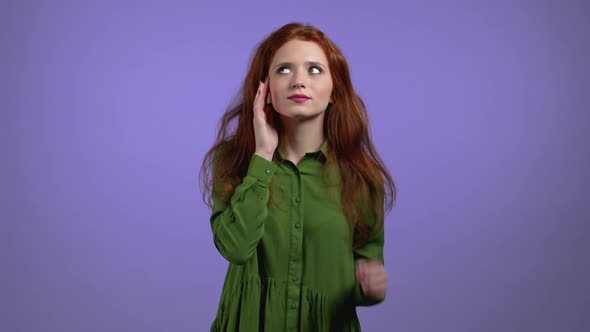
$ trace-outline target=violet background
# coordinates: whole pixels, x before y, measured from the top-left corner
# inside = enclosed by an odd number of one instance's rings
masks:
[[[293,20],[312,24],[323,30],[343,51],[350,64],[354,86],[368,105],[374,141],[398,185],[398,201],[386,220],[385,262],[390,281],[387,300],[381,305],[358,309],[364,331],[590,331],[589,206],[589,111],[590,7],[589,1],[297,1],[214,1],[8,1],[0,4],[0,101],[1,173],[0,331],[12,332],[29,331],[207,331],[215,316],[227,264],[214,247],[206,207],[201,200],[197,175],[203,155],[212,144],[218,120],[242,82],[251,51],[269,32]]]

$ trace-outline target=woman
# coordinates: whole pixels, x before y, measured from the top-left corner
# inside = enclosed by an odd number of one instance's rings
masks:
[[[274,32],[260,44],[253,56],[238,102],[223,115],[216,143],[206,155],[201,172],[212,209],[210,220],[216,249],[230,262],[227,273],[216,318],[210,331],[361,331],[355,307],[373,305],[385,300],[387,276],[383,266],[384,210],[390,210],[395,199],[395,187],[390,175],[375,150],[369,135],[366,109],[353,89],[347,63],[341,51],[319,30],[311,26],[291,22]],[[230,124],[236,128],[229,134]]]

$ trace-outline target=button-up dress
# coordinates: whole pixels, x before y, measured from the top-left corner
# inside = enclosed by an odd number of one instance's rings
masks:
[[[318,151],[306,154],[297,165],[281,156],[274,161],[269,161],[257,155],[252,156],[247,173],[229,201],[224,201],[214,194],[212,214],[210,220],[215,245],[220,254],[228,260],[229,264],[216,317],[210,331],[361,331],[355,307],[373,305],[381,301],[365,298],[355,273],[355,259],[383,259],[384,230],[375,234],[362,248],[353,251],[353,228],[347,220],[341,204],[337,173],[333,172],[327,177],[337,181],[326,181],[322,174],[328,151],[326,140]]]

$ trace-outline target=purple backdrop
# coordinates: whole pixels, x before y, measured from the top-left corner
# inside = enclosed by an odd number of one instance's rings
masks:
[[[394,176],[399,192],[397,204],[386,220],[385,262],[390,281],[387,301],[378,306],[358,309],[365,331],[590,331],[589,206],[589,52],[590,8],[587,1],[420,1],[372,3],[247,1],[210,4],[197,1],[155,1],[134,3],[95,1],[13,1],[3,1],[0,8],[2,73],[1,115],[2,161],[1,301],[1,332],[196,331],[208,330],[216,311],[227,264],[214,247],[206,207],[201,200],[197,174],[203,155],[212,144],[218,119],[242,82],[251,51],[269,32],[292,20],[312,23],[327,33],[343,50],[351,67],[354,85],[368,105],[375,144]]]

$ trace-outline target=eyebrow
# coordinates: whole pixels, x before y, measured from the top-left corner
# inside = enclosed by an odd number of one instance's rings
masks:
[[[308,65],[315,65],[324,68],[326,68],[322,63],[314,61],[306,61],[305,64]],[[273,69],[281,66],[293,66],[293,63],[289,62],[282,62],[280,63],[279,63],[274,66],[273,65]]]

